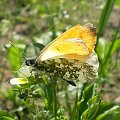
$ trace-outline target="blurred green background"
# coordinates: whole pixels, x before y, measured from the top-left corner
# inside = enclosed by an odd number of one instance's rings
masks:
[[[77,24],[83,25],[88,22],[93,23],[97,30],[97,40],[96,51],[98,55],[100,64],[99,75],[97,80],[98,86],[98,91],[103,95],[102,99],[106,101],[112,100],[119,104],[120,104],[120,96],[119,98],[120,90],[120,29],[120,0],[68,0],[55,0],[57,1],[49,0],[0,0],[0,109],[9,111],[15,115],[17,120],[28,120],[39,119],[35,115],[39,113],[42,116],[46,116],[43,109],[46,105],[46,99],[41,100],[38,95],[36,98],[29,98],[26,101],[22,100],[18,97],[19,93],[13,90],[11,84],[10,86],[9,80],[17,75],[16,73],[21,66],[24,62],[23,56],[21,55],[25,50],[27,44],[32,43],[32,44],[39,43],[43,44],[45,46],[51,41],[67,29]],[[70,90],[72,89],[73,93],[69,94],[69,89],[67,83],[60,83],[58,90],[58,98],[61,102],[64,107],[62,108],[66,117],[70,114],[74,100],[75,96],[74,89],[70,88]],[[40,97],[43,89],[38,86],[34,86],[30,91],[35,90],[39,93]],[[47,86],[46,93],[52,92],[50,88]],[[25,56],[26,57],[34,57],[33,53]],[[10,41],[16,48],[16,50],[12,45],[11,47]],[[62,114],[61,109],[60,114]],[[70,96],[73,95],[74,97]]]

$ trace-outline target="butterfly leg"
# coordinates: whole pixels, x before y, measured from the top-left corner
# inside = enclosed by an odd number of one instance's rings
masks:
[[[33,75],[36,69],[34,68],[33,67],[30,71],[30,74]]]
[[[71,85],[75,87],[76,87],[76,84],[73,82],[68,80],[64,80],[67,82]]]

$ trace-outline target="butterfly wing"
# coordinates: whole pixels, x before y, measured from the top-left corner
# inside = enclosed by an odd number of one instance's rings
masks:
[[[53,43],[53,45],[51,46],[45,51],[43,53],[38,59],[40,59],[40,61],[49,60],[47,59],[62,58],[66,58],[77,59],[81,61],[87,57],[89,53],[89,51],[87,47],[85,42],[80,39],[74,38],[72,39],[68,39],[65,41],[61,41]]]
[[[40,73],[47,74],[48,76],[53,75],[57,76],[67,81],[72,81],[79,80],[83,82],[85,82],[95,77],[98,69],[98,59],[96,54],[94,51],[96,40],[96,35],[95,28],[90,24],[88,24],[83,27],[79,25],[77,25],[70,29],[54,40],[47,46],[43,49],[39,56],[37,57],[35,66]]]
[[[48,60],[42,61],[37,64],[37,66],[36,66],[38,71],[37,72],[38,75],[42,73],[45,75],[52,76],[50,75],[55,76],[59,77],[59,78],[64,80],[73,82],[76,81],[86,82],[87,81],[95,78],[98,70],[99,65],[97,56],[95,52],[90,55],[89,59],[88,59],[84,62],[82,62],[78,60],[66,58],[56,58]]]
[[[77,25],[73,27],[51,42],[48,46],[44,48],[39,56],[38,55],[37,61],[42,61],[55,58],[68,58],[75,59],[83,61],[87,59],[88,57],[94,50],[95,45],[96,41],[96,32],[94,26],[90,24],[86,24],[84,27]]]

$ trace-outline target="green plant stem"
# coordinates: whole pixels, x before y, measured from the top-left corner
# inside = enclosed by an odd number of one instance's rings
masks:
[[[57,103],[56,90],[56,86],[55,81],[56,83],[56,77],[52,77],[51,79],[52,83],[53,95],[53,110],[55,118],[55,120],[57,120],[57,117],[56,119],[57,115]]]
[[[71,114],[71,107],[69,101],[69,96],[67,92],[65,94],[66,104],[68,108],[69,112],[69,117]]]
[[[113,36],[112,41],[112,43],[109,49],[108,53],[106,57],[103,65],[107,64],[107,63],[109,59],[107,59],[111,57],[111,52],[115,43],[116,39],[117,36],[120,31],[120,22],[119,20],[119,24],[115,33]]]
[[[106,0],[106,3],[102,11],[99,22],[98,27],[97,40],[96,47],[97,49],[99,39],[100,37],[103,33],[106,26],[111,13],[116,0]]]
[[[102,11],[100,18],[99,25],[98,38],[100,37],[104,30],[107,24],[108,20],[113,8],[114,4],[116,0],[107,0],[105,5]]]
[[[76,92],[75,104],[70,116],[70,120],[75,120],[76,118],[77,108],[78,98],[78,94]]]
[[[115,43],[116,39],[117,36],[120,31],[120,20],[117,28],[113,36],[111,42],[112,40],[112,43],[109,49],[104,61],[101,67],[101,69],[100,73],[102,73],[102,77],[106,77],[105,76],[104,70],[106,70],[106,66],[107,66],[109,60],[110,60],[113,47]]]
[[[87,85],[87,83],[83,83],[82,90],[81,88],[80,95],[78,101],[81,101],[83,94],[83,92],[85,88]],[[81,115],[80,117],[80,112],[81,112],[79,108],[78,109],[77,116],[77,120],[80,120]]]

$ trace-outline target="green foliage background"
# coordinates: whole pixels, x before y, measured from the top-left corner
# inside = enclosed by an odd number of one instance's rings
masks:
[[[0,0],[0,60],[1,61],[0,66],[0,120],[14,120],[12,119],[21,120],[83,120],[119,120],[120,116],[120,100],[119,96],[120,92],[119,82],[120,78],[120,17],[120,0],[68,0],[70,1],[62,0],[55,0],[57,1],[50,0],[46,1],[38,0]],[[43,47],[43,45],[45,46],[56,37],[67,29],[77,24],[83,25],[88,22],[92,22],[97,29],[97,38],[96,51],[98,55],[100,64],[99,73],[96,83],[89,82],[84,84],[80,83],[76,88],[70,86],[62,80],[57,82],[56,78],[51,78],[51,81],[44,78],[42,82],[35,82],[33,77],[28,78],[32,81],[30,84],[24,84],[26,85],[12,87],[9,83],[10,78],[18,77],[19,71],[18,73],[19,68],[24,64],[25,58],[35,57]],[[15,46],[11,46],[10,42],[14,45]]]

